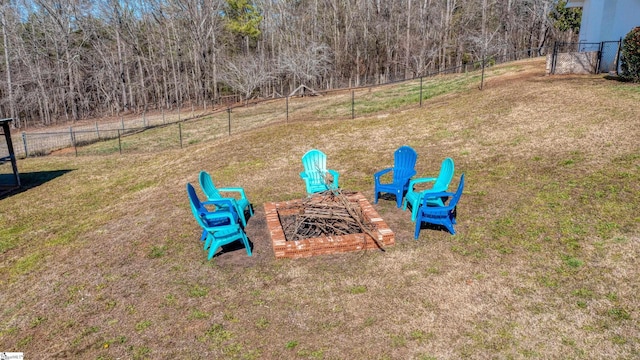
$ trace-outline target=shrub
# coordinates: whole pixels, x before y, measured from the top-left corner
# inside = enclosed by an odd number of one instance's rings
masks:
[[[623,41],[621,53],[621,62],[622,77],[630,80],[634,82],[640,82],[640,27],[634,27],[625,37]]]

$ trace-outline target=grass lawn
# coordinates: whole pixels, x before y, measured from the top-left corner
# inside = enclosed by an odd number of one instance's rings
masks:
[[[477,83],[446,76],[439,87],[431,79],[422,107],[387,99],[390,89],[370,94],[363,108],[372,115],[351,119],[275,123],[221,137],[191,141],[188,146],[149,153],[67,155],[30,158],[17,162],[27,189],[0,201],[0,351],[24,351],[25,358],[156,359],[635,359],[640,357],[640,87],[595,76],[545,76],[543,58],[496,67],[480,91]],[[464,172],[467,184],[458,208],[457,235],[425,228],[415,242],[410,212],[395,208],[395,200],[383,197],[375,207],[396,234],[396,245],[386,249],[291,260],[275,260],[265,221],[263,203],[304,197],[300,157],[314,147],[327,153],[327,166],[338,171],[342,188],[361,192],[373,201],[373,172],[392,165],[394,149],[406,144],[418,151],[418,176],[435,176],[444,157],[453,157],[456,167],[452,190]],[[199,170],[210,171],[217,186],[243,186],[256,211],[246,228],[254,256],[232,245],[208,262],[199,240],[200,231],[189,209],[185,183],[196,184]],[[324,98],[306,98],[310,118],[333,106]],[[389,100],[388,112],[380,105]]]

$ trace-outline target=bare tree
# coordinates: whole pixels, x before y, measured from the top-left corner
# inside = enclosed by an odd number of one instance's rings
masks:
[[[241,93],[245,100],[255,96],[272,96],[289,93],[300,84],[313,87],[331,88],[380,83],[452,69],[479,58],[500,56],[511,59],[532,54],[555,37],[567,38],[572,35],[554,28],[549,16],[557,2],[550,0],[386,0],[303,0],[293,1],[247,0],[13,0],[3,2],[0,11],[4,65],[0,67],[0,110],[17,119],[14,125],[47,124],[101,115],[187,105],[205,106],[231,91]]]
[[[11,11],[11,8],[4,4],[0,5],[0,20],[2,28],[2,32],[4,49],[5,67],[7,86],[7,90],[10,113],[10,117],[14,119],[13,126],[20,127],[20,120],[16,114],[16,106],[13,93],[13,85],[11,75],[11,68],[10,55],[11,49],[9,46],[8,34],[7,29],[8,25],[7,20],[7,16],[6,12]]]
[[[320,44],[311,42],[307,47],[296,49],[290,47],[286,49],[280,54],[279,62],[279,71],[292,80],[291,88],[295,88],[300,84],[316,87],[321,79],[327,76],[331,68],[331,59],[330,48],[325,44]]]
[[[255,90],[273,78],[273,75],[265,70],[266,59],[254,56],[248,56],[242,55],[224,64],[221,79],[233,89],[242,94],[243,98],[247,101],[251,98]]]

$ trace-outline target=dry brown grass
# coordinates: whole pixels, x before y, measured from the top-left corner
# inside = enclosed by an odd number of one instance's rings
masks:
[[[604,79],[600,76],[545,77],[543,61],[535,60],[504,67],[501,75],[490,78],[481,92],[474,88],[433,98],[421,107],[350,120],[280,124],[157,154],[32,158],[19,161],[20,172],[72,170],[62,176],[0,201],[0,266],[1,296],[0,351],[23,351],[28,358],[193,358],[432,359],[487,358],[630,359],[640,357],[639,304],[640,204],[640,89]],[[382,252],[353,253],[294,260],[274,260],[261,204],[304,196],[300,157],[313,146],[328,154],[328,166],[340,172],[342,188],[361,191],[372,200],[372,173],[391,164],[394,150],[405,143],[419,151],[417,168],[420,176],[435,175],[443,158],[450,155],[456,162],[455,186],[463,171],[468,180],[458,213],[457,236],[425,228],[415,242],[409,213],[398,210],[392,200],[382,199],[375,207],[396,234],[396,245]],[[210,172],[219,186],[243,186],[257,211],[246,228],[255,254],[249,259],[243,249],[231,247],[208,263],[199,243],[199,231],[188,208],[184,183],[195,183],[202,168]]]

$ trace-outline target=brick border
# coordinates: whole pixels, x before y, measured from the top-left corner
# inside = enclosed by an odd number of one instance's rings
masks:
[[[332,236],[306,239],[295,241],[287,241],[279,218],[279,208],[292,208],[302,200],[292,200],[290,201],[264,204],[267,226],[271,236],[274,253],[276,258],[300,258],[333,253],[355,251],[367,249],[377,249],[378,245],[367,233],[360,233],[341,236]],[[363,211],[365,218],[373,224],[375,228],[374,233],[378,233],[378,241],[387,246],[395,245],[395,235],[373,207],[361,193],[356,193],[347,197],[353,202],[358,202]]]

